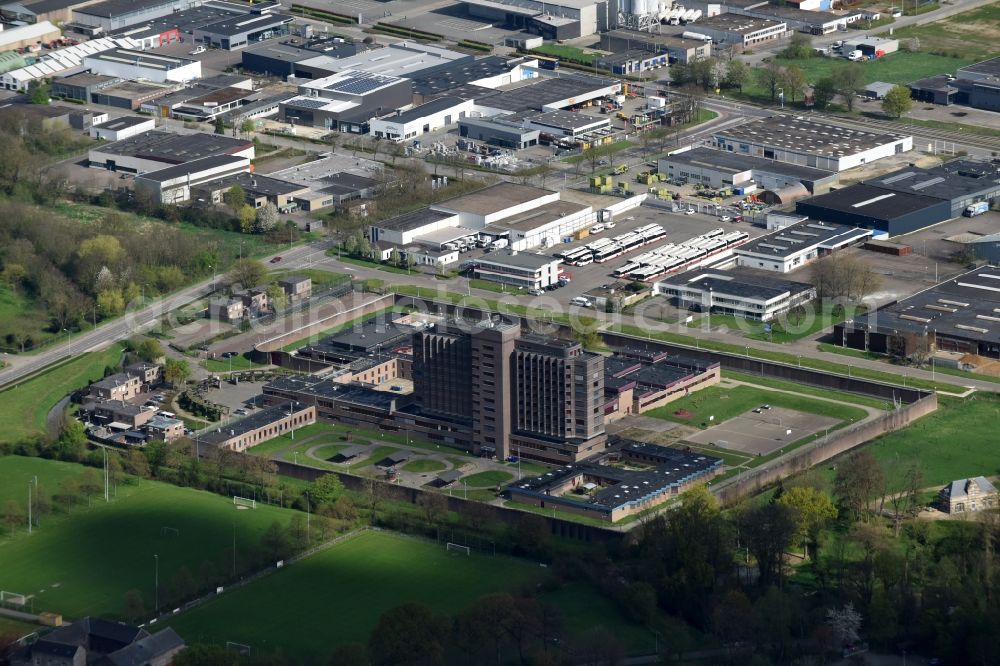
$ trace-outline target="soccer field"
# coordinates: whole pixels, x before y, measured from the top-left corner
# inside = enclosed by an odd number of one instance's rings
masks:
[[[495,558],[474,552],[471,556],[455,554],[432,542],[381,532],[366,532],[298,562],[258,582],[226,594],[211,603],[179,616],[170,623],[189,643],[202,642],[221,644],[229,640],[253,646],[254,653],[268,653],[279,647],[287,654],[322,662],[338,642],[365,642],[382,612],[411,600],[447,613],[460,611],[488,592],[516,592],[524,585],[534,586],[546,571],[528,562],[501,557]]]
[[[251,553],[259,552],[260,536],[274,520],[285,526],[294,512],[258,504],[255,510],[236,510],[230,497],[143,480],[137,485],[119,486],[117,498],[108,503],[95,498],[91,509],[85,501],[69,513],[46,516],[30,536],[22,527],[12,539],[7,534],[0,538],[0,589],[34,596],[34,611],[55,611],[71,619],[91,614],[121,617],[125,592],[139,589],[148,611],[154,607],[156,566],[154,555],[158,555],[160,600],[170,600],[179,569],[186,568],[195,582],[215,583],[232,572],[234,532],[236,539],[236,564],[241,569],[248,566]],[[0,458],[0,499],[12,498],[27,506],[27,481],[38,473],[40,483],[53,493],[60,479],[80,474],[85,468],[81,465],[12,456]]]

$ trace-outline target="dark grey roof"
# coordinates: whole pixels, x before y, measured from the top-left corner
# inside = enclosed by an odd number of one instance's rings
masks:
[[[705,147],[697,147],[690,150],[677,153],[661,158],[661,161],[696,168],[706,168],[727,171],[734,173],[754,169],[765,172],[798,178],[804,181],[815,181],[835,177],[836,173],[831,171],[782,162]]]
[[[342,402],[363,405],[367,407],[384,410],[387,414],[394,404],[402,396],[388,391],[380,391],[362,386],[346,384],[340,384],[333,381],[309,376],[287,376],[275,380],[263,387],[265,394],[270,391],[293,392],[302,399],[309,400],[320,398]]]
[[[498,251],[488,254],[474,260],[475,263],[482,265],[489,265],[508,266],[531,269],[539,269],[546,265],[559,260],[552,256],[523,252]]]
[[[188,175],[196,175],[206,170],[221,167],[238,165],[247,162],[247,158],[230,155],[215,155],[171,166],[141,175],[138,179],[161,183],[184,177]]]
[[[1000,192],[1000,164],[963,159],[959,159],[931,168],[908,167],[878,178],[864,181],[865,184],[898,192],[911,193],[946,200],[959,200],[978,195],[994,197]]]
[[[176,164],[214,155],[238,152],[251,148],[253,144],[247,141],[226,136],[206,133],[184,134],[177,134],[160,130],[151,130],[126,139],[101,146],[95,149],[96,152],[141,158]]]
[[[587,114],[559,110],[535,114],[528,114],[524,116],[526,120],[536,123],[559,128],[563,128],[576,130],[602,122],[608,122],[607,116],[595,116]]]
[[[306,186],[266,176],[244,172],[207,182],[198,187],[209,187],[221,189],[227,189],[232,186],[238,184],[248,193],[263,196],[276,196],[290,194],[308,189]]]
[[[904,192],[896,192],[864,183],[859,183],[811,198],[797,203],[797,209],[813,211],[819,208],[877,219],[889,219],[919,211],[938,204],[941,199]]]
[[[1000,77],[1000,57],[994,57],[994,58],[978,62],[961,68],[958,72],[959,75],[966,73],[977,75],[980,77]]]
[[[290,412],[297,412],[309,406],[299,402],[289,401],[257,412],[237,421],[233,421],[215,430],[198,436],[198,442],[212,444],[219,444],[234,438],[261,428],[287,417]]]
[[[362,191],[375,187],[379,182],[375,179],[358,175],[348,172],[341,172],[323,177],[317,185],[321,185],[318,191],[325,193],[341,195],[354,195]]]
[[[813,289],[812,285],[807,283],[781,279],[771,273],[740,269],[725,271],[710,269],[698,269],[659,280],[661,285],[699,289],[706,291],[710,290],[718,294],[730,295],[750,299],[769,300],[789,293],[794,295]]]
[[[389,116],[382,119],[386,121],[404,123],[421,119],[431,114],[442,112],[452,108],[464,102],[462,98],[450,96],[444,96],[421,105],[400,113],[395,116]]]
[[[103,0],[105,1],[83,7],[75,7],[74,11],[84,14],[104,18],[112,18],[146,9],[157,7],[164,5],[171,4],[170,0]]]
[[[104,661],[115,666],[145,666],[163,658],[185,647],[185,642],[173,628],[166,628],[158,633],[142,638],[127,646],[108,655]]]
[[[912,296],[868,314],[860,315],[853,320],[854,327],[885,331],[897,331],[921,334],[925,331],[935,331],[940,335],[986,343],[995,346],[1000,343],[1000,324],[997,313],[1000,309],[1000,269],[987,266],[964,274],[920,292]]]
[[[372,224],[372,226],[382,229],[398,231],[407,231],[419,228],[424,226],[453,216],[453,214],[436,211],[429,208],[424,208],[406,213]]]
[[[320,342],[307,348],[318,350],[325,348],[340,350],[369,351],[384,349],[401,341],[408,340],[415,330],[412,326],[391,322],[387,323],[370,319],[359,326],[351,326],[326,338]]]
[[[761,145],[773,145],[803,153],[835,157],[850,155],[901,140],[903,135],[846,128],[807,118],[778,115],[752,121],[744,124],[719,130],[715,134],[731,141]]]
[[[201,26],[197,30],[225,36],[231,36],[254,32],[273,26],[277,26],[292,22],[293,16],[269,12],[255,15],[254,13],[227,18],[217,22]]]
[[[489,98],[484,104],[489,107],[517,112],[532,110],[541,110],[546,105],[569,98],[578,97],[599,89],[612,85],[617,82],[613,80],[572,75],[566,76],[540,78],[522,86],[496,94],[483,95],[476,99]]]
[[[427,70],[420,71],[417,76],[412,77],[414,93],[428,96],[446,93],[473,81],[498,75],[511,70],[523,58],[511,60],[498,56],[492,55],[471,61],[464,61],[456,63],[449,63]]]

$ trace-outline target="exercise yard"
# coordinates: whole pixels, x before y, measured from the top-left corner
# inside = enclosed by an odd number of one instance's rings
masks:
[[[760,413],[751,410],[705,430],[699,431],[687,437],[686,441],[704,446],[711,446],[756,456],[766,456],[792,443],[836,427],[842,423],[840,419],[797,411],[780,407],[772,407],[768,409],[759,409]]]
[[[251,646],[253,654],[268,654],[280,646],[285,654],[303,661],[326,663],[335,644],[346,642],[365,642],[382,612],[408,601],[419,602],[449,615],[458,612],[488,593],[501,592],[515,593],[523,587],[534,588],[546,570],[526,561],[490,556],[473,550],[470,556],[447,551],[444,544],[382,532],[364,532],[293,564],[257,582],[229,592],[207,604],[180,615],[169,623],[190,643],[203,642],[219,645],[231,641]]]

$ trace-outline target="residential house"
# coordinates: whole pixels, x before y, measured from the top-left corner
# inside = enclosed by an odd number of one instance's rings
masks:
[[[263,285],[234,292],[233,296],[241,300],[246,311],[246,315],[251,317],[258,316],[269,309],[269,302],[266,286]]]
[[[174,656],[186,646],[184,640],[170,627],[152,635],[142,628],[118,622],[87,617],[54,630],[41,639],[18,650],[10,659],[11,666],[82,666],[99,663],[117,666],[166,666],[172,663]]]
[[[149,422],[156,413],[156,409],[148,408],[122,401],[109,400],[87,402],[80,406],[80,414],[94,424],[105,426],[114,431],[131,430],[137,430]]]
[[[89,395],[93,398],[101,400],[108,400],[125,401],[130,400],[142,392],[142,382],[140,376],[130,373],[116,373],[94,383],[90,387]]]
[[[156,364],[143,362],[130,365],[126,367],[126,372],[139,377],[141,384],[141,392],[147,392],[161,385],[163,381],[162,367]]]
[[[997,488],[983,476],[978,477],[956,480],[947,485],[940,493],[940,501],[944,510],[951,514],[959,514],[980,511],[984,509],[997,507],[998,503]]]
[[[179,438],[184,436],[184,422],[179,419],[166,417],[161,414],[155,414],[146,424],[144,430],[147,435],[152,439],[161,440],[167,442],[171,442]]]
[[[209,303],[208,312],[209,318],[227,322],[235,322],[243,319],[246,309],[242,299],[225,297],[214,299]]]

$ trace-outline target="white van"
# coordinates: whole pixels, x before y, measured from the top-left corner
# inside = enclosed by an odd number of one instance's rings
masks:
[[[603,232],[606,228],[604,224],[598,223],[590,228],[589,233],[593,235],[593,234],[597,234]]]
[[[853,50],[846,56],[849,61],[859,61],[864,59],[864,56],[861,50]]]

